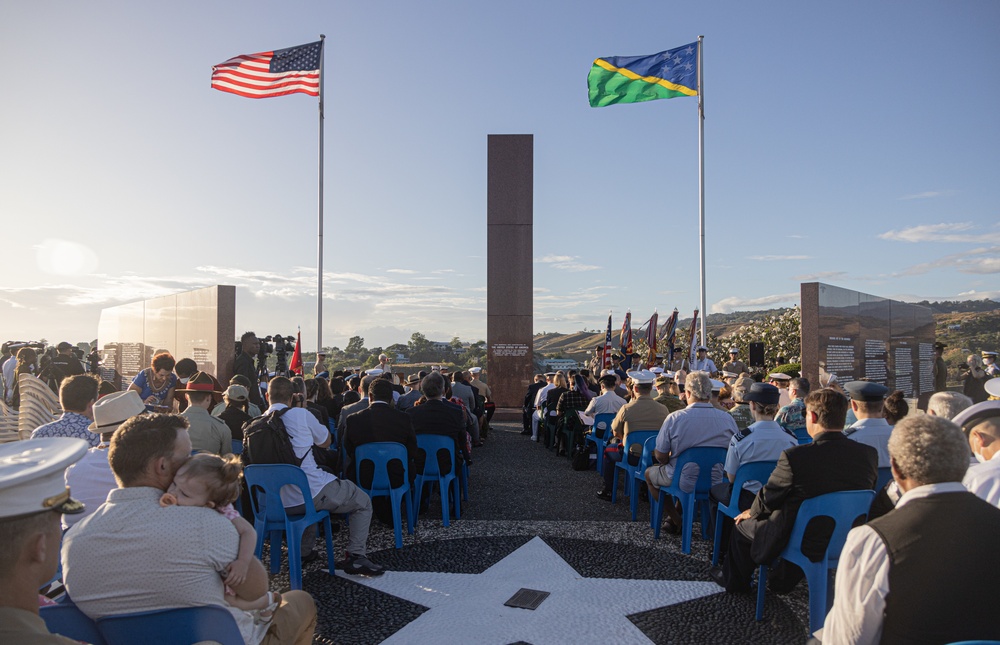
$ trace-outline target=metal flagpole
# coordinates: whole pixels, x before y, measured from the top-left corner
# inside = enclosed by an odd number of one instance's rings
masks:
[[[318,281],[317,304],[317,353],[322,351],[323,315],[323,266],[324,192],[324,136],[323,65],[325,50],[325,35],[320,34],[321,41],[319,85],[319,145],[318,168],[318,241],[317,277]]]
[[[704,36],[699,35],[698,40],[697,65],[698,85],[699,148],[699,213],[700,257],[700,310],[702,314],[700,327],[701,343],[707,346],[706,325],[706,296],[705,221],[704,199],[705,195],[704,184],[704,119],[703,98],[704,94],[703,73],[703,42]]]

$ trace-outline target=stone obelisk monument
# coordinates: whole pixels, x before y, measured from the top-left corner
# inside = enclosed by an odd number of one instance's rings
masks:
[[[533,135],[488,135],[487,238],[487,377],[499,414],[504,408],[516,410],[518,419],[524,395],[532,377],[533,291]]]

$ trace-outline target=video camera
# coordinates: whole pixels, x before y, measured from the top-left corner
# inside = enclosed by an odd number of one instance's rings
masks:
[[[265,344],[273,342],[274,344],[274,351],[279,355],[294,351],[294,345],[296,338],[293,336],[284,336],[280,335],[268,336],[261,339],[262,348]],[[268,345],[269,348],[267,353],[271,353],[270,345]]]
[[[16,356],[17,352],[24,347],[28,347],[36,350],[40,353],[45,350],[45,346],[43,343],[35,341],[7,341],[0,346],[0,350],[9,352],[12,356]]]

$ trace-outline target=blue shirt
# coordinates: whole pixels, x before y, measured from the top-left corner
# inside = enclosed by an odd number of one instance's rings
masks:
[[[87,441],[91,448],[98,446],[101,438],[99,433],[90,431],[86,428],[91,424],[91,420],[80,414],[73,412],[65,412],[62,416],[57,420],[39,427],[31,433],[30,439],[53,437],[64,437],[80,439]]]

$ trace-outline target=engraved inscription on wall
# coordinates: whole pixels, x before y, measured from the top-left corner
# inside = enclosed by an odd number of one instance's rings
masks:
[[[894,354],[895,374],[895,389],[903,391],[905,397],[913,397],[913,365],[912,348],[907,346],[900,346],[895,348]]]
[[[864,373],[867,380],[882,384],[886,384],[888,376],[887,353],[887,345],[885,341],[876,339],[865,339],[865,364]]]
[[[505,343],[499,343],[491,345],[491,352],[494,356],[513,357],[523,357],[528,355],[529,348],[527,344]]]

